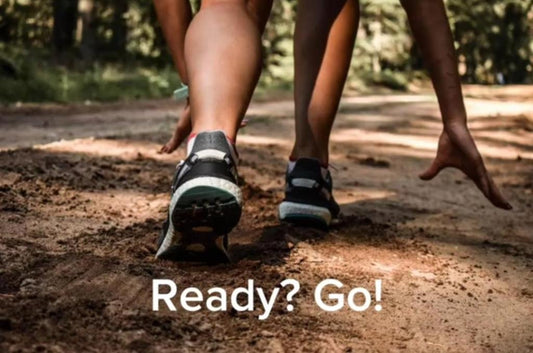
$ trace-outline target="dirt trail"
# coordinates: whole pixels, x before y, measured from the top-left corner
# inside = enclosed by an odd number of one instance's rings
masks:
[[[172,172],[183,151],[167,157],[156,153],[177,116],[172,105],[135,106],[109,110],[42,113],[9,111],[0,116],[0,320],[0,352],[108,352],[112,351],[167,352],[247,351],[294,352],[533,352],[533,101],[513,90],[492,96],[483,90],[467,89],[470,125],[491,172],[515,208],[511,213],[493,209],[467,179],[456,171],[447,171],[428,184],[415,176],[431,162],[440,127],[437,103],[431,95],[401,95],[346,97],[340,110],[331,145],[335,194],[342,208],[343,219],[328,233],[279,225],[276,212],[283,190],[283,174],[292,139],[292,105],[290,101],[254,103],[249,112],[250,123],[239,136],[240,168],[246,200],[242,222],[230,235],[234,264],[213,267],[154,260],[155,243],[167,206]],[[295,298],[296,311],[289,313],[280,301],[267,321],[257,321],[259,313],[151,312],[151,282],[153,278],[174,279],[181,288],[195,286],[205,290],[216,285],[230,290],[253,278],[257,285],[270,290],[286,278],[297,278],[303,286]],[[373,287],[375,279],[383,279],[382,311],[353,312],[346,308],[336,313],[324,313],[313,302],[313,288],[324,278],[336,278],[349,287]]]

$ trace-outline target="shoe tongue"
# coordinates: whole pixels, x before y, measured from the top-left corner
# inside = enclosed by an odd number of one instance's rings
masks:
[[[209,132],[203,132],[189,138],[187,145],[187,155],[208,149],[212,149],[224,152],[225,153],[231,155],[235,162],[237,161],[236,152],[234,147],[230,140],[228,139],[223,131],[211,131]]]
[[[321,165],[318,159],[310,158],[300,158],[295,162],[298,167],[310,170],[317,170],[321,168]]]

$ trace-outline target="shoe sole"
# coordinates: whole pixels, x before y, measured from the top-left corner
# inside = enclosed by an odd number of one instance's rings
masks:
[[[242,194],[238,186],[224,179],[212,177],[201,177],[189,181],[180,186],[173,195],[170,205],[170,220],[168,229],[156,255],[157,258],[170,258],[189,261],[197,258],[201,261],[209,261],[230,260],[227,251],[227,234],[238,224],[241,214]]]
[[[209,234],[196,234],[190,237],[183,237],[182,234],[176,234],[175,230],[168,231],[165,239],[158,251],[156,258],[160,259],[184,262],[199,262],[211,264],[228,263],[232,261],[228,252],[228,236],[213,233]],[[168,243],[164,243],[168,240]]]
[[[279,217],[281,221],[287,222],[301,226],[306,226],[315,228],[328,229],[332,219],[331,212],[327,208],[295,202],[283,201],[279,207]]]

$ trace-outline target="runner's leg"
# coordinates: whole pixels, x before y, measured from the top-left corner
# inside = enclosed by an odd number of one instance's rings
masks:
[[[201,9],[191,23],[185,39],[185,55],[191,95],[192,133],[207,131],[222,130],[230,139],[235,140],[237,130],[246,111],[258,80],[261,68],[261,52],[260,29],[248,7],[248,2],[244,0],[204,0]]]
[[[183,83],[188,83],[184,55],[184,44],[186,32],[192,19],[192,12],[189,0],[154,0],[157,15],[172,56],[174,64]],[[188,99],[187,101],[172,136],[166,144],[161,148],[160,152],[167,153],[171,153],[176,150],[179,146],[191,132],[191,111]],[[250,0],[247,5],[248,9],[261,32],[263,32],[270,14],[272,4],[272,0]]]
[[[329,226],[332,220],[338,217],[340,209],[332,194],[333,185],[331,176],[327,166],[329,159],[328,149],[330,132],[335,118],[350,64],[359,18],[359,5],[357,0],[335,0],[331,1],[311,0],[300,0],[295,35],[295,99],[296,139],[287,170],[285,198],[279,207],[280,220],[307,226],[325,228]]]
[[[328,150],[330,133],[335,118],[349,68],[359,21],[359,0],[299,0],[295,36],[295,101],[296,141],[291,155],[293,159],[305,157],[315,158],[324,164],[328,164],[329,158]]]

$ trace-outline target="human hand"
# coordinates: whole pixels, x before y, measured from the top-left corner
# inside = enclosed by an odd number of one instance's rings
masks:
[[[451,126],[447,126],[443,131],[439,139],[437,154],[431,165],[426,171],[418,176],[423,180],[430,180],[437,176],[440,171],[448,167],[456,168],[460,170],[473,180],[477,187],[481,190],[484,195],[494,206],[507,210],[513,209],[511,205],[503,196],[486,169],[482,158],[466,125],[462,124],[458,124]]]

